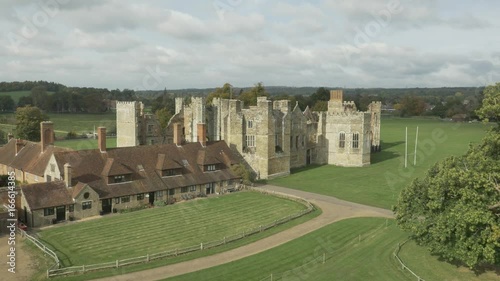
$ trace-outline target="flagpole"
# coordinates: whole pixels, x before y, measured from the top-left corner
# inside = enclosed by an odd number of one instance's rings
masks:
[[[415,147],[414,162],[414,166],[416,166],[417,152],[418,136],[418,127],[417,125],[416,134]]]
[[[408,130],[406,126],[405,141],[405,168],[407,168],[407,158],[408,146],[407,142],[408,144]]]

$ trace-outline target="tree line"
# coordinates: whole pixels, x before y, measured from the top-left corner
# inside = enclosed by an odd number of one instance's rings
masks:
[[[39,81],[27,81],[23,82],[0,82],[0,111],[14,111],[18,107],[29,105],[37,107],[46,112],[69,113],[97,113],[109,111],[114,100],[141,101],[154,113],[160,110],[165,118],[174,113],[175,102],[174,97],[206,96],[209,104],[214,97],[241,99],[246,106],[255,105],[258,96],[267,96],[272,100],[289,99],[294,107],[296,103],[303,110],[308,107],[315,111],[323,111],[327,109],[330,88],[324,87],[315,88],[309,87],[265,87],[261,81],[250,88],[237,88],[226,82],[222,87],[207,89],[193,89],[153,91],[144,91],[136,92],[130,89],[118,90],[109,90],[105,88],[79,87],[68,87],[53,82]],[[372,101],[381,101],[386,109],[401,117],[428,115],[438,116],[442,118],[450,118],[458,114],[463,114],[472,119],[479,118],[475,112],[481,105],[484,88],[462,87],[453,88],[429,88],[387,89],[380,88],[364,89],[344,89],[344,100],[353,101],[359,110],[364,111]],[[30,90],[32,94],[19,98],[17,105],[10,95],[1,95],[1,91],[22,91]]]

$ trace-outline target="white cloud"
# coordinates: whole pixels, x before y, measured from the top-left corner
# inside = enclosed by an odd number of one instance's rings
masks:
[[[9,34],[21,35],[26,23],[12,16],[16,13],[29,20],[36,14],[45,12],[36,2],[25,0],[7,0],[0,3],[0,23],[4,27],[0,42],[0,63],[8,67],[9,71],[1,70],[2,78],[8,80],[49,80],[70,85],[118,88],[141,88],[145,77],[151,69],[161,69],[166,75],[156,88],[216,87],[228,81],[236,86],[249,86],[261,80],[267,85],[375,87],[436,86],[477,84],[479,80],[500,79],[500,41],[496,36],[500,23],[495,14],[500,4],[486,1],[470,3],[447,0],[400,1],[398,6],[396,0],[352,1],[319,0],[311,1],[234,1],[221,19],[210,1],[196,6],[180,0],[139,2],[130,0],[84,1],[72,0],[58,7],[59,11],[45,25],[37,27],[37,33],[16,46],[10,43]]]

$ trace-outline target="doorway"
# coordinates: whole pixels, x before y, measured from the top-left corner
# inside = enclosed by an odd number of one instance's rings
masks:
[[[155,200],[155,192],[150,192],[149,195],[149,204],[153,205]]]
[[[58,221],[62,221],[66,220],[66,206],[58,206],[60,207],[56,207],[56,220]]]
[[[107,214],[111,213],[112,209],[112,200],[111,198],[109,199],[103,199],[102,202],[102,212],[103,214]]]

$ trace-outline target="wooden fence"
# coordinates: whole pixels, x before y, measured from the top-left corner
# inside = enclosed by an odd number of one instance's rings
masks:
[[[409,268],[404,263],[398,255],[399,252],[401,248],[408,240],[407,240],[402,243],[398,243],[397,247],[393,253],[393,255],[400,264],[402,268],[403,271],[406,270],[411,273],[415,278],[416,276],[417,281],[425,281],[424,279],[419,276],[415,273]]]
[[[130,258],[103,263],[88,265],[65,267],[61,268],[59,260],[54,252],[49,249],[39,241],[30,236],[34,244],[52,257],[57,263],[47,270],[47,277],[62,276],[72,274],[81,274],[87,272],[105,269],[116,268],[124,266],[143,263],[147,263],[152,261],[169,257],[174,257],[193,252],[209,249],[242,239],[280,225],[300,217],[312,212],[315,208],[310,202],[299,197],[277,192],[267,190],[262,188],[244,187],[243,189],[288,199],[304,204],[307,208],[306,209],[291,215],[277,219],[273,222],[265,225],[260,225],[231,236],[226,236],[221,239],[198,244],[184,248],[176,249]]]
[[[58,270],[60,267],[60,262],[58,257],[52,250],[47,247],[41,242],[34,237],[28,234],[23,230],[18,228],[18,232],[22,235],[21,236],[27,239],[31,242],[37,247],[44,252],[44,255],[47,255],[53,259],[55,263],[47,270],[47,275],[49,278],[49,271],[52,270]]]

